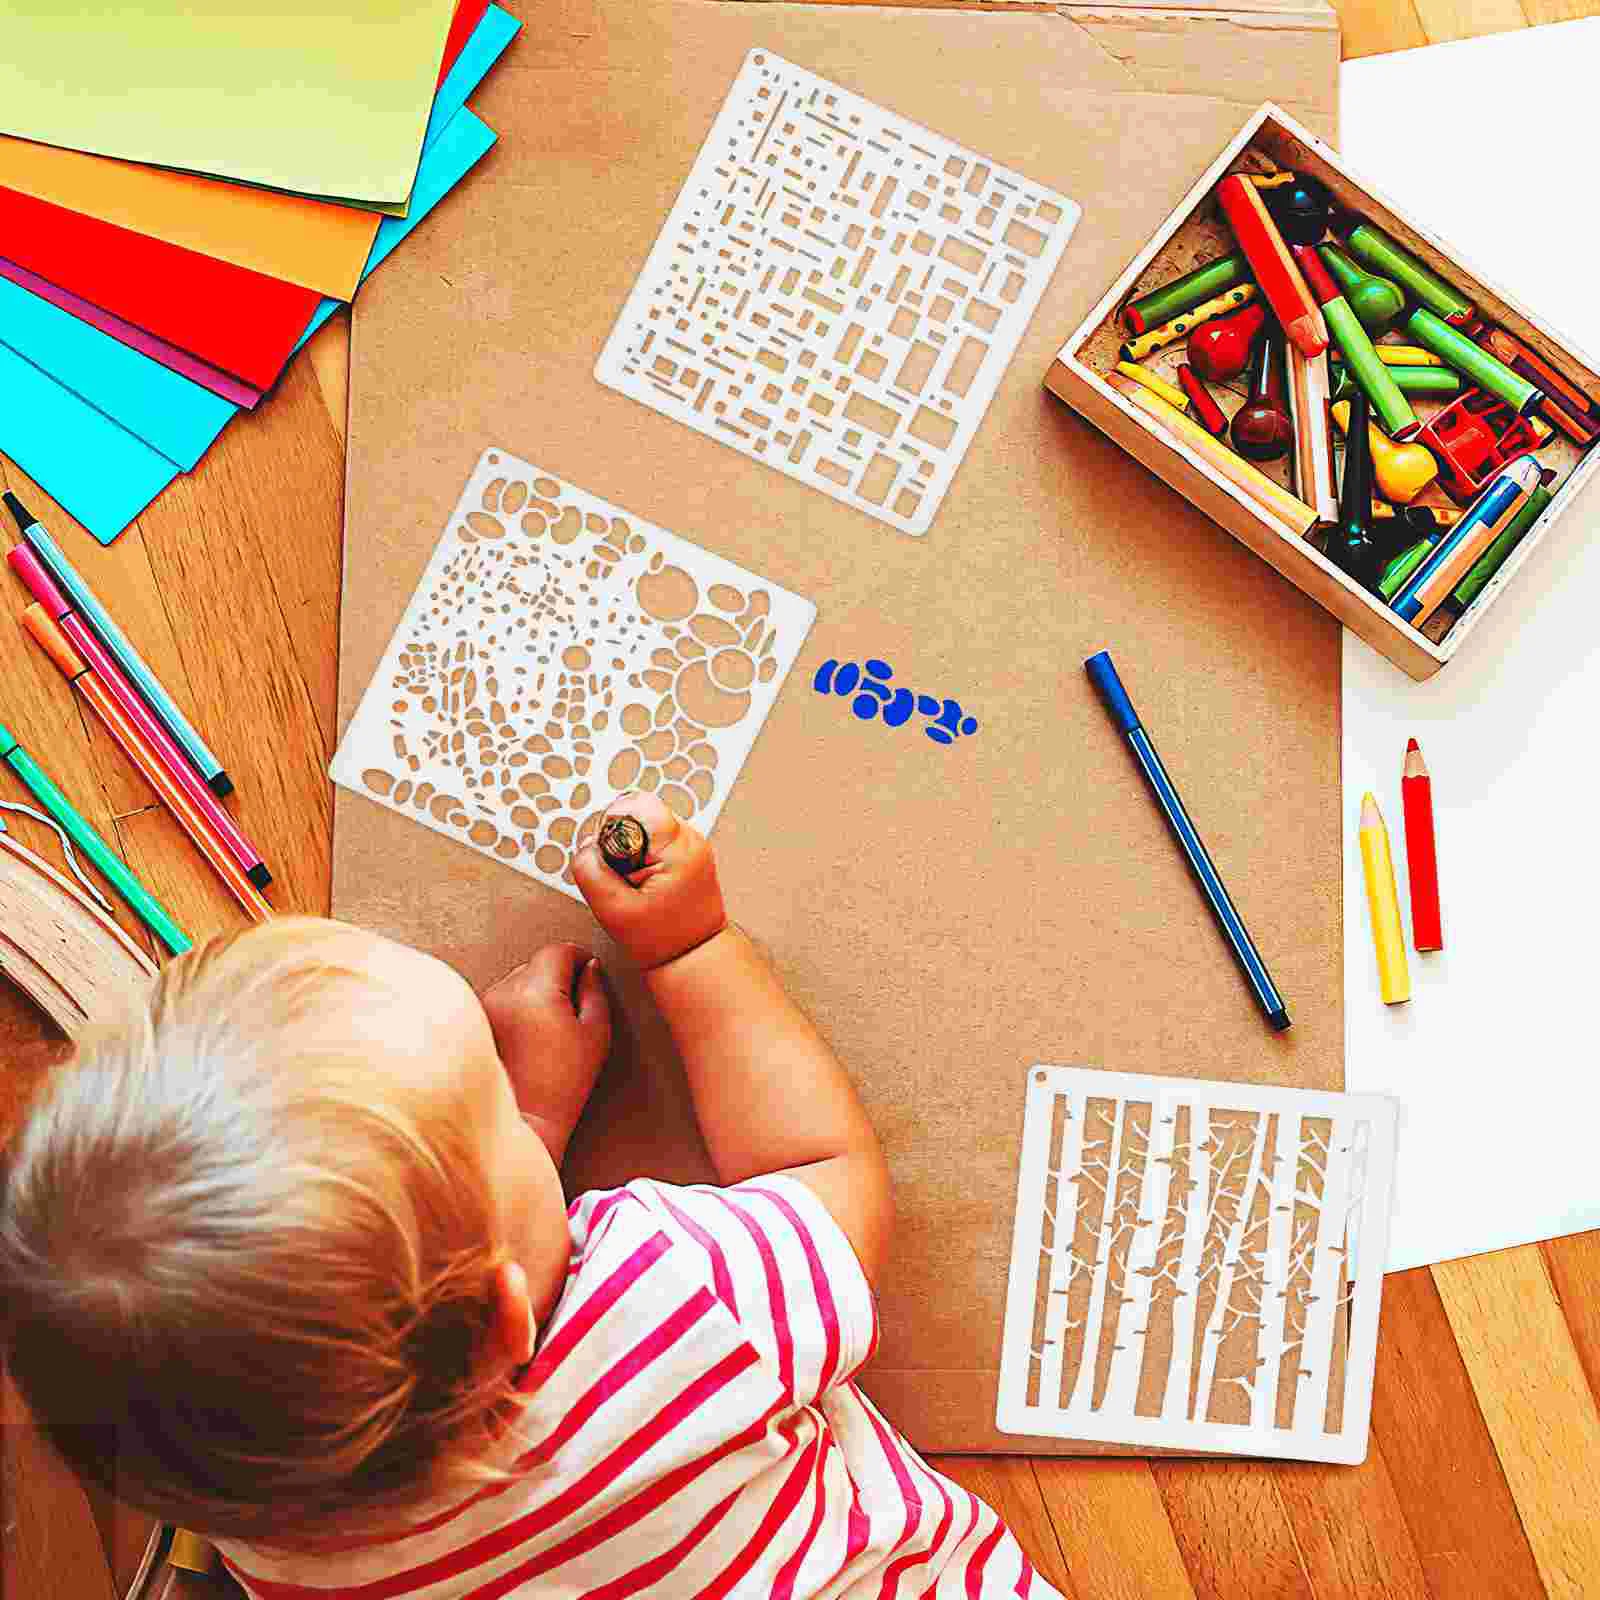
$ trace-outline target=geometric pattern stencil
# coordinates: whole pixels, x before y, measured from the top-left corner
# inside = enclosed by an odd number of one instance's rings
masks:
[[[1036,1066],[1029,1075],[996,1421],[1003,1432],[1347,1464],[1365,1460],[1393,1174],[1397,1105],[1392,1099]]]
[[[596,364],[598,381],[911,534],[926,533],[1077,222],[1080,208],[1068,200],[765,50],[749,54]]]
[[[576,897],[571,858],[594,834],[605,805],[621,790],[653,789],[676,814],[710,831],[816,616],[811,603],[497,449],[483,454],[366,691],[330,768],[334,781]]]

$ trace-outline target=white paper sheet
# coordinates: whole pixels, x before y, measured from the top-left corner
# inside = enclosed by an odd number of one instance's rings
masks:
[[[763,49],[748,56],[597,362],[596,378],[650,407],[910,534],[926,532],[1081,214],[1072,201]]]
[[[1600,1226],[1593,1130],[1600,1124],[1600,1057],[1586,1012],[1595,982],[1594,906],[1600,903],[1600,829],[1596,829],[1596,734],[1600,710],[1600,500],[1591,488],[1529,558],[1453,661],[1427,684],[1414,684],[1348,631],[1344,636],[1343,756],[1346,964],[1346,1088],[1394,1094],[1403,1108],[1389,1268],[1402,1269]],[[1593,102],[1600,71],[1600,20],[1586,20],[1352,62],[1342,68],[1341,149],[1353,166],[1582,351],[1600,351],[1600,224],[1594,204]],[[1410,912],[1399,782],[1407,738],[1418,738],[1433,778],[1445,950],[1410,957],[1414,1000],[1387,1009],[1380,1001],[1356,835],[1361,793],[1371,788],[1388,820],[1410,949]]]
[[[1392,1099],[1038,1066],[1029,1075],[997,1405],[997,1427],[1012,1433],[1353,1464],[1366,1454],[1394,1156],[1396,1109]]]

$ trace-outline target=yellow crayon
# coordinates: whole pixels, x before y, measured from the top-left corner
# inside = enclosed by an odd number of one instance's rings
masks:
[[[1447,364],[1439,357],[1421,347],[1380,343],[1373,346],[1381,362],[1389,366],[1419,366],[1442,367]]]
[[[1179,411],[1187,412],[1190,403],[1188,395],[1178,388],[1162,379],[1145,367],[1134,361],[1124,360],[1117,363],[1116,371],[1148,389]]]
[[[1140,361],[1156,351],[1187,337],[1195,327],[1232,311],[1254,300],[1260,292],[1254,281],[1235,285],[1217,296],[1125,343],[1121,348],[1121,359],[1133,362]]]
[[[1412,996],[1404,937],[1387,829],[1373,795],[1369,792],[1363,796],[1360,818],[1359,839],[1382,998],[1386,1005],[1407,1002]]]

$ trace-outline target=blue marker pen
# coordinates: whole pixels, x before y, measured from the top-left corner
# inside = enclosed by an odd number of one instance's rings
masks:
[[[1086,672],[1119,731],[1123,734],[1172,831],[1181,846],[1205,898],[1223,932],[1270,1026],[1279,1032],[1291,1026],[1286,1004],[1276,987],[1161,760],[1135,712],[1108,652],[1103,650],[1085,661]]]

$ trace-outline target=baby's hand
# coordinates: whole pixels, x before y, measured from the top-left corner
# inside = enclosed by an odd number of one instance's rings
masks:
[[[547,945],[483,994],[481,1001],[520,1110],[550,1125],[563,1144],[609,1051],[611,1035],[610,1009],[598,962],[581,946],[565,943]]]
[[[661,966],[712,938],[728,924],[713,855],[707,842],[693,827],[681,822],[655,793],[635,792],[620,797],[608,808],[607,816],[631,815],[646,831],[650,843],[642,868],[624,878],[607,864],[595,843],[588,844],[574,860],[575,880],[598,921],[644,970]]]

